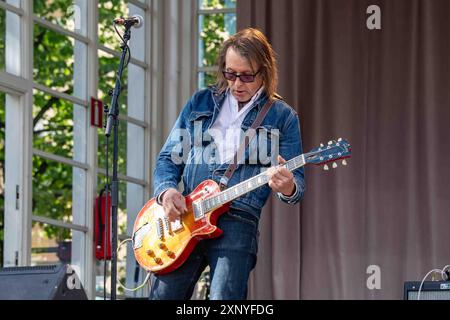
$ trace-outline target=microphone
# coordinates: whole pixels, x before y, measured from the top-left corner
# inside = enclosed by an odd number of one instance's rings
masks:
[[[134,15],[134,16],[126,18],[117,18],[112,21],[116,24],[123,25],[130,24],[136,28],[140,28],[142,26],[143,22],[143,17],[139,15]]]

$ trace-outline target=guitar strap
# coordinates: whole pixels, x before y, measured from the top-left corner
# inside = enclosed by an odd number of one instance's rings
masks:
[[[231,178],[235,171],[238,165],[238,159],[241,159],[243,154],[248,146],[250,142],[256,134],[256,129],[262,122],[266,116],[274,101],[270,97],[258,114],[250,129],[252,129],[245,136],[244,140],[235,154],[233,160],[225,172],[220,181],[219,186],[222,191],[226,189],[228,182]]]

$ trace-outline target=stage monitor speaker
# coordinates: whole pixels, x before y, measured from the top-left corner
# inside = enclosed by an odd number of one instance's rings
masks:
[[[86,294],[77,275],[70,265],[50,265],[48,266],[18,267],[13,267],[0,269],[0,300],[87,300]]]
[[[450,281],[425,281],[422,286],[420,293],[420,300],[450,300]],[[404,283],[404,300],[418,300],[419,291],[421,282],[419,281],[408,281]]]

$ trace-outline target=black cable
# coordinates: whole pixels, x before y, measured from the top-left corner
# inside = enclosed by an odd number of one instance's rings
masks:
[[[113,23],[113,28],[114,26],[115,31],[118,35],[122,41],[122,43],[125,43],[125,41],[117,29],[116,24],[117,23]]]
[[[126,45],[127,49],[128,57],[127,62],[125,66],[125,68],[127,68],[130,62],[131,58],[131,51],[128,45],[128,44]]]
[[[131,51],[128,45],[125,41],[121,34],[119,32],[117,28],[115,23],[113,23],[113,24],[115,31],[121,40],[124,45],[125,45],[126,49],[126,53],[128,54],[127,63],[126,63],[124,68],[127,68],[131,59]]]

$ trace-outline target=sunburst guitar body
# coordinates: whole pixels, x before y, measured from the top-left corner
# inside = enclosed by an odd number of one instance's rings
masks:
[[[217,183],[211,180],[207,180],[202,183],[191,193],[185,197],[187,212],[183,214],[179,220],[171,221],[166,217],[162,206],[158,205],[155,198],[148,201],[138,214],[134,227],[133,244],[135,256],[138,263],[148,271],[160,274],[168,273],[174,270],[183,264],[199,241],[206,238],[214,238],[219,236],[224,232],[216,226],[217,219],[220,215],[228,211],[230,204],[225,204],[208,212],[201,212],[200,204],[202,200],[213,195],[220,193],[220,189]]]
[[[135,222],[132,236],[134,253],[137,261],[147,271],[160,274],[168,273],[180,267],[186,260],[198,242],[203,239],[219,237],[223,231],[216,226],[218,217],[229,210],[229,203],[235,199],[268,183],[270,178],[266,171],[262,173],[225,190],[221,191],[218,184],[211,180],[204,181],[191,193],[184,198],[188,211],[179,220],[171,221],[166,217],[162,206],[158,205],[155,198],[148,201],[138,214]],[[350,157],[351,151],[350,145],[347,140],[340,139],[336,141],[330,141],[327,146],[323,144],[310,152],[298,156],[281,165],[292,171],[307,164],[324,165],[325,170],[330,170],[328,164],[332,163],[332,169],[337,167],[336,160],[343,160],[343,165],[347,164],[345,159]]]

